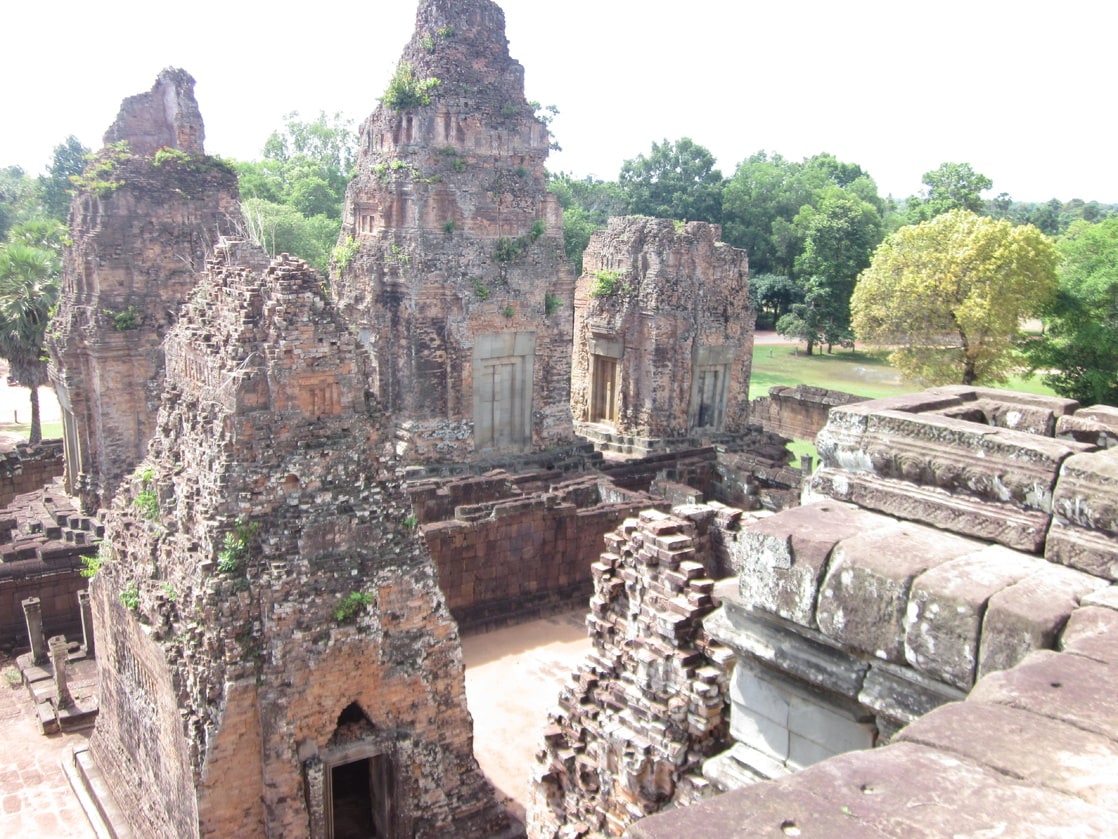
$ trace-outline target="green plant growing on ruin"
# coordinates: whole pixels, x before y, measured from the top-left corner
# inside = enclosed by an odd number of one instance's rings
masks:
[[[118,141],[107,146],[99,152],[89,157],[89,162],[82,174],[70,176],[70,181],[78,191],[92,193],[100,197],[109,194],[122,185],[124,181],[117,177],[120,165],[132,158],[127,141]]]
[[[139,590],[137,585],[133,582],[119,593],[119,600],[127,609],[134,610],[138,608],[140,600]]]
[[[511,305],[507,305],[502,311],[502,315],[507,319],[511,319],[516,316],[516,311]]]
[[[438,79],[433,77],[425,79],[418,78],[411,64],[407,62],[401,62],[396,71],[382,100],[383,104],[390,109],[399,111],[408,110],[431,104],[431,91],[440,83]]]
[[[224,574],[233,574],[239,571],[248,558],[249,554],[249,546],[258,531],[259,526],[258,522],[248,522],[238,519],[234,525],[233,529],[224,535],[222,550],[218,553],[217,571]]]
[[[519,256],[523,249],[523,243],[517,239],[506,237],[500,237],[497,242],[494,257],[495,261],[499,263],[506,264],[511,262]]]
[[[437,29],[437,34],[440,38],[449,39],[455,36],[456,32],[454,25],[447,25]]]
[[[153,159],[153,166],[160,167],[168,163],[178,163],[183,164],[191,161],[191,156],[183,151],[165,146],[157,150]]]
[[[83,555],[81,559],[83,567],[79,573],[84,578],[91,579],[96,576],[103,566],[111,560],[111,550],[103,543],[99,546],[98,553],[91,555]]]
[[[563,306],[563,302],[561,298],[551,292],[547,292],[545,295],[544,304],[545,314],[549,315],[553,314]]]
[[[454,219],[450,219],[444,223],[443,228],[444,233],[448,235],[452,235],[456,229],[456,223]]]
[[[141,485],[140,489],[133,498],[133,504],[138,510],[142,517],[150,521],[154,521],[158,519],[160,513],[158,496],[153,486],[155,471],[150,467],[146,467],[137,473]]]
[[[344,271],[358,252],[360,248],[360,243],[352,236],[347,235],[344,241],[338,243],[335,247],[333,253],[333,259],[334,263],[339,270]]]
[[[405,526],[409,529],[415,529],[418,524],[418,519],[416,515],[412,514],[405,518],[403,522]]]
[[[490,295],[490,291],[487,285],[484,284],[480,278],[475,278],[473,281],[473,288],[478,300],[483,302],[489,299]]]
[[[128,331],[139,328],[142,322],[142,313],[133,305],[129,305],[126,309],[119,311],[111,309],[103,309],[104,314],[111,319],[114,330],[120,332]]]
[[[686,220],[675,219],[673,222],[674,230],[677,235],[684,234],[687,222]]]
[[[372,602],[371,596],[367,592],[352,591],[339,601],[333,612],[333,616],[338,623],[346,624],[354,621],[360,612],[364,611]]]
[[[546,223],[541,219],[536,219],[533,223],[528,234],[532,240],[539,239],[546,231]]]
[[[428,34],[424,36],[420,39],[420,45],[429,53],[435,53],[436,41],[434,37]]]
[[[511,102],[507,102],[502,105],[500,112],[501,116],[506,117],[513,117],[520,113],[521,109],[516,103]]]
[[[174,603],[177,599],[177,593],[173,585],[169,582],[163,582],[160,587],[167,601]]]
[[[623,273],[612,270],[600,270],[594,274],[595,282],[589,293],[593,297],[604,297],[611,296],[621,293],[629,293],[630,289],[629,284],[624,281]]]
[[[522,166],[518,166],[514,171],[516,177],[523,179],[528,177],[529,171],[526,167]]]
[[[3,672],[5,681],[8,683],[9,687],[15,688],[22,684],[22,675],[16,667],[10,666],[5,668]]]

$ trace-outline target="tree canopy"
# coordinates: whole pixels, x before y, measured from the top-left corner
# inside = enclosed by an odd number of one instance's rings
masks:
[[[908,202],[908,217],[911,224],[924,221],[953,210],[965,210],[975,213],[982,213],[986,207],[980,193],[993,187],[991,179],[975,171],[969,163],[959,163],[945,162],[936,169],[925,173],[922,179],[925,189],[923,198],[910,198]]]
[[[628,214],[717,223],[721,222],[723,177],[715,165],[715,159],[707,149],[685,137],[673,143],[665,139],[662,144],[653,143],[649,156],[640,155],[623,163],[619,178],[619,185],[626,198]]]
[[[1043,335],[1026,343],[1026,351],[1033,369],[1043,370],[1042,380],[1062,396],[1076,399],[1086,405],[1101,403],[1118,406],[1118,216],[1094,224],[1077,221],[1057,244],[1062,260],[1059,271],[1059,293],[1045,314],[1046,331]]]
[[[854,330],[861,341],[895,347],[890,360],[907,379],[924,385],[1001,383],[1020,360],[1014,348],[1022,318],[1038,313],[1055,295],[1057,254],[1053,243],[1036,228],[983,217],[965,210],[953,210],[923,223],[900,228],[876,250],[870,267],[861,275],[851,302]]]

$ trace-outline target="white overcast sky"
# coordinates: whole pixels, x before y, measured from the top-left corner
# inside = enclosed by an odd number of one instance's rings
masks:
[[[564,150],[550,158],[549,169],[614,180],[624,160],[650,151],[651,142],[688,136],[713,151],[727,177],[741,160],[762,149],[796,160],[824,151],[869,170],[883,195],[907,196],[920,190],[922,174],[946,161],[968,162],[1017,200],[1040,201],[1054,197],[1118,203],[1116,45],[1118,5],[1114,0],[889,2],[816,0],[693,0],[657,3],[646,0],[503,0],[511,53],[526,69],[526,96],[561,109],[553,127]],[[340,111],[358,124],[373,110],[413,29],[417,0],[319,0],[299,4],[246,0],[161,2],[126,0],[7,0],[0,9],[0,166],[17,164],[36,175],[48,165],[52,149],[70,133],[96,149],[124,97],[148,90],[162,67],[180,66],[194,75],[210,153],[241,159],[257,159],[266,138],[291,110],[308,117]]]

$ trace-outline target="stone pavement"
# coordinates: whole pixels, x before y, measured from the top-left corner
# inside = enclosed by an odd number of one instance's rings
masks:
[[[12,686],[6,677],[0,680],[0,837],[33,837],[37,839],[95,839],[95,835],[68,783],[61,764],[64,759],[68,759],[72,748],[83,745],[88,741],[89,731],[47,736],[42,734],[31,698],[23,685]],[[0,670],[6,675],[15,665],[14,656],[0,653]]]

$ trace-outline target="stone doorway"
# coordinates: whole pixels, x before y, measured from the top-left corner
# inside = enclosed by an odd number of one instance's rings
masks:
[[[394,775],[391,758],[386,754],[380,754],[346,763],[333,765],[330,770],[330,823],[329,836],[333,839],[391,839],[397,835],[393,828]]]
[[[591,422],[614,423],[617,418],[617,377],[618,363],[617,359],[599,355],[594,355],[592,377]]]
[[[698,398],[695,426],[700,428],[719,427],[724,409],[724,377],[722,369],[714,368],[697,371],[696,378],[697,385],[696,390]]]
[[[476,450],[523,450],[530,446],[532,438],[532,399],[534,372],[535,333],[524,332],[478,336],[474,350],[473,412],[475,445]]]

